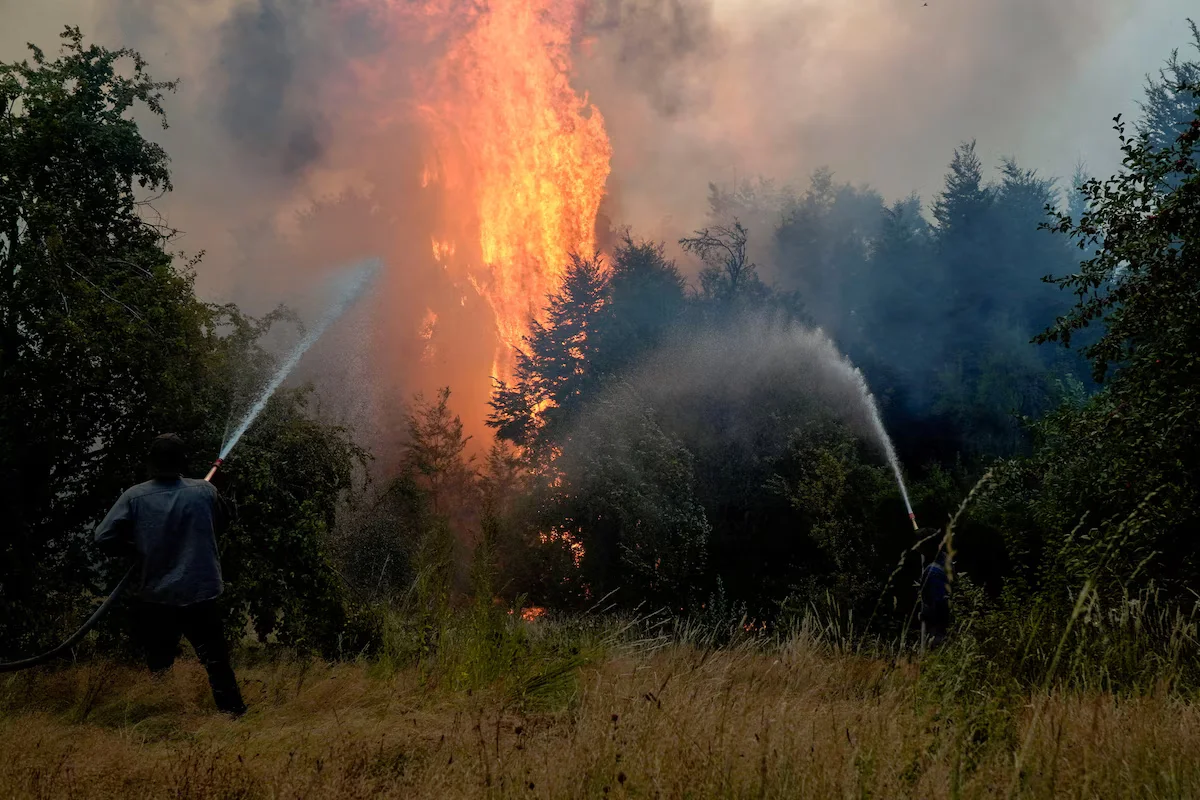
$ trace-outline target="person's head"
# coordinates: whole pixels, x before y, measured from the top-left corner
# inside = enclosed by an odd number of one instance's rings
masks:
[[[148,465],[152,477],[157,478],[179,477],[186,469],[188,453],[185,445],[181,438],[175,434],[169,433],[160,435],[154,439],[150,447],[148,457]]]

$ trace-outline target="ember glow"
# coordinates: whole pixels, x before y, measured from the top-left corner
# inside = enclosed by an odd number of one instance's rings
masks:
[[[585,555],[584,545],[569,531],[564,531],[557,528],[553,528],[547,533],[538,533],[539,541],[544,545],[554,544],[566,548],[570,551],[575,568],[579,568]]]
[[[520,344],[530,317],[540,317],[547,294],[557,289],[571,252],[590,254],[595,248],[595,223],[610,169],[611,149],[601,114],[571,87],[572,45],[582,0],[492,0],[486,4],[447,0],[429,0],[423,4],[391,3],[385,16],[400,26],[424,25],[427,37],[448,42],[439,63],[418,79],[419,115],[428,132],[428,150],[419,183],[442,200],[442,230],[432,232],[434,258],[463,274],[492,307],[501,345],[508,349]]]
[[[545,607],[535,607],[522,608],[521,615],[522,619],[527,622],[532,622],[545,615],[546,611]]]

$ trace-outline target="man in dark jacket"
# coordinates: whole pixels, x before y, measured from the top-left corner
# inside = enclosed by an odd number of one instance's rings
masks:
[[[944,641],[950,621],[949,598],[949,577],[945,550],[939,550],[935,558],[924,570],[921,585],[921,612],[922,644],[926,642],[935,647]]]
[[[149,451],[150,480],[126,490],[95,531],[96,545],[111,555],[132,554],[137,560],[132,588],[136,595],[135,624],[150,670],[158,675],[172,667],[182,636],[188,639],[206,669],[216,705],[220,711],[240,717],[246,710],[230,663],[221,617],[216,602],[223,589],[215,531],[223,522],[223,505],[216,488],[210,482],[182,477],[188,457],[184,443],[174,433],[156,437]]]

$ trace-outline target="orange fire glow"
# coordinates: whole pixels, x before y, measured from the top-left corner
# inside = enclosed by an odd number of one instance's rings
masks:
[[[546,611],[545,607],[529,607],[522,609],[521,614],[522,619],[527,622],[532,622],[545,615]]]
[[[455,259],[454,241],[477,241],[481,264],[461,263],[467,256],[459,247],[458,266],[493,309],[500,342],[508,348],[520,345],[530,317],[540,318],[547,294],[557,289],[571,252],[589,254],[595,248],[595,224],[610,168],[611,149],[601,114],[570,86],[572,42],[582,0],[492,0],[486,3],[468,3],[457,0],[427,0],[422,4],[391,4],[393,17],[408,25],[415,13],[433,36],[443,36],[449,43],[440,62],[421,83],[419,112],[428,129],[431,145],[420,178],[421,186],[438,188],[444,201],[443,229],[434,233],[434,258],[444,263]]]
[[[422,354],[422,361],[427,363],[433,359],[434,353],[433,337],[438,318],[438,315],[431,309],[427,309],[426,313],[422,320],[421,326],[419,332],[419,336],[425,343]]]
[[[578,541],[571,532],[559,530],[558,528],[552,528],[548,533],[543,532],[538,534],[541,544],[546,545],[553,543],[566,548],[570,551],[575,568],[579,568],[585,555],[585,549],[582,542]]]

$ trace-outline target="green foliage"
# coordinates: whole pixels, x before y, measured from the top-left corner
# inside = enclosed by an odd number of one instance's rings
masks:
[[[695,496],[692,456],[680,443],[659,429],[652,412],[634,392],[617,389],[607,394],[592,407],[556,465],[561,474],[547,493],[545,526],[583,548],[580,580],[591,598],[599,598],[617,590],[614,600],[629,607],[644,602],[681,609],[694,599],[704,571],[709,525],[703,508]]]
[[[193,298],[191,272],[177,269],[161,247],[168,232],[143,220],[144,193],[170,190],[166,153],[143,138],[129,115],[139,104],[165,123],[160,99],[173,84],[153,82],[138,54],[85,45],[77,28],[64,31],[62,57],[52,61],[34,47],[32,61],[0,65],[0,387],[0,475],[6,519],[0,550],[0,635],[6,651],[19,652],[55,633],[49,616],[65,607],[92,578],[86,540],[88,528],[135,475],[150,438],[161,431],[168,417],[189,419],[196,414],[197,375],[189,353],[211,346],[210,311]]]
[[[232,307],[203,304],[193,294],[194,259],[180,266],[165,248],[173,232],[149,221],[153,196],[171,189],[167,156],[159,146],[144,140],[131,116],[140,106],[165,124],[161,93],[175,84],[153,82],[136,52],[85,45],[77,28],[64,31],[62,56],[53,62],[35,47],[31,63],[0,64],[0,386],[0,475],[6,519],[0,546],[0,636],[5,654],[25,654],[78,624],[82,602],[103,575],[123,571],[125,564],[98,570],[89,531],[123,489],[143,479],[142,461],[152,437],[167,430],[179,433],[191,445],[193,474],[203,474],[221,444],[223,422],[244,411],[276,365],[259,340],[272,325],[292,318],[282,311],[254,321]],[[340,589],[326,557],[324,540],[362,454],[342,431],[314,420],[305,392],[279,394],[230,460],[222,477],[242,516],[221,546],[234,623],[243,626],[249,614],[261,634],[274,633],[287,643],[332,650],[345,617]]]
[[[1120,588],[1146,559],[1148,574],[1176,593],[1193,584],[1200,571],[1190,536],[1196,520],[1200,441],[1195,411],[1200,403],[1200,311],[1195,290],[1200,283],[1200,171],[1193,162],[1200,142],[1200,87],[1191,85],[1193,120],[1169,147],[1155,146],[1148,133],[1127,137],[1124,124],[1116,120],[1124,155],[1125,171],[1105,181],[1092,180],[1083,185],[1087,209],[1079,220],[1060,212],[1052,227],[1090,253],[1077,272],[1054,280],[1077,295],[1077,305],[1039,338],[1069,345],[1081,330],[1102,322],[1101,334],[1082,348],[1104,390],[1079,407],[1067,407],[1038,424],[1039,449],[1031,463],[1014,467],[1012,482],[1041,484],[1033,494],[1032,515],[1044,538],[1049,571],[1076,581],[1101,562],[1096,554],[1109,546],[1107,538],[1120,529],[1122,557],[1102,579]],[[1081,524],[1078,538],[1069,533]]]
[[[357,597],[368,603],[386,603],[406,593],[413,586],[415,550],[431,518],[430,499],[410,475],[404,474],[391,481],[380,491],[368,492],[354,508],[340,508],[337,529],[332,542],[332,553],[339,572]]]
[[[237,519],[223,543],[222,561],[228,586],[223,603],[236,612],[230,619],[231,631],[241,632],[249,621],[262,641],[273,633],[282,644],[296,648],[335,652],[347,621],[341,582],[332,565],[329,543],[339,506],[355,488],[355,476],[365,464],[366,454],[352,443],[346,430],[314,421],[307,412],[310,391],[277,392],[226,466],[229,498],[237,508]]]
[[[794,570],[795,583],[789,602],[806,605],[827,592],[838,598],[840,606],[847,611],[868,609],[885,589],[883,581],[889,564],[908,542],[894,535],[900,527],[888,524],[879,512],[896,491],[889,469],[868,462],[863,457],[863,445],[844,426],[826,421],[815,421],[791,431],[786,450],[773,463],[773,472],[767,486],[786,500],[791,510],[788,528],[796,534],[804,534],[813,546],[813,558]]]
[[[596,348],[592,366],[600,375],[614,375],[629,367],[648,351],[661,344],[669,333],[679,324],[686,311],[685,281],[673,262],[666,259],[663,244],[634,240],[627,234],[613,254],[607,279],[607,300],[601,308],[595,327]]]

